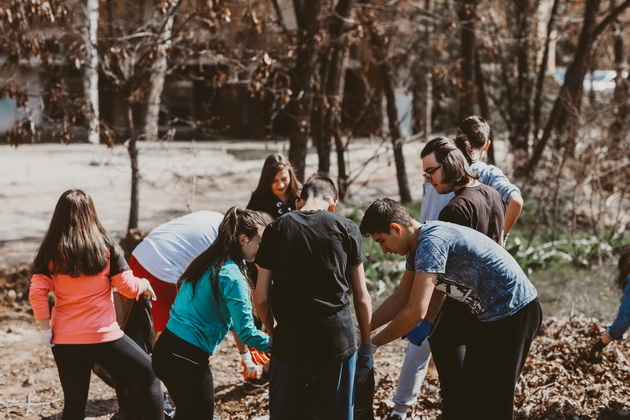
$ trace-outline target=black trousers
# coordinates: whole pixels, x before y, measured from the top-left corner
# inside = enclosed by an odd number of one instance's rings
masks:
[[[478,322],[475,316],[470,313],[465,305],[451,298],[446,298],[437,323],[429,339],[433,359],[439,374],[440,390],[443,405],[442,416],[443,420],[457,419],[456,409],[460,399],[457,395],[466,356],[466,343],[473,330],[473,325]]]
[[[137,403],[141,408],[142,418],[148,420],[163,419],[163,396],[159,381],[153,372],[149,355],[127,336],[111,342],[91,344],[57,344],[52,349],[64,394],[64,406],[62,420],[84,419],[85,409],[88,397],[90,378],[93,365],[97,363],[105,368],[115,380],[124,381],[133,384],[139,399]]]
[[[212,420],[214,412],[214,391],[213,378],[209,363],[209,354],[196,346],[178,337],[166,328],[155,343],[153,355],[153,367],[156,374],[167,388],[172,399],[176,406],[175,420],[204,419]]]
[[[513,418],[515,386],[526,360],[531,344],[539,329],[542,321],[542,313],[539,300],[535,299],[514,315],[497,321],[489,322],[477,322],[466,324],[469,330],[463,334],[464,357],[459,371],[451,372],[449,378],[456,382],[448,384],[448,398],[445,402],[445,419],[493,419],[508,420]],[[435,358],[439,358],[440,346],[435,349],[430,341]],[[441,378],[440,366],[436,365]]]

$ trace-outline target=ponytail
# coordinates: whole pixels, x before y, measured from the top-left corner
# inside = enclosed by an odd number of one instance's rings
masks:
[[[456,147],[461,151],[469,165],[473,164],[473,149],[469,139],[465,134],[459,133],[454,140]]]

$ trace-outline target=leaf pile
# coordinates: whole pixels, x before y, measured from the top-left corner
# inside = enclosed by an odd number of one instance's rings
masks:
[[[626,340],[615,341],[604,348],[602,362],[593,364],[587,360],[592,345],[604,330],[596,320],[580,316],[573,316],[569,318],[550,318],[544,321],[543,325],[529,352],[529,357],[517,387],[516,404],[517,418],[538,419],[586,419],[599,418],[603,419],[630,418],[630,367],[628,359],[630,355],[630,343]]]

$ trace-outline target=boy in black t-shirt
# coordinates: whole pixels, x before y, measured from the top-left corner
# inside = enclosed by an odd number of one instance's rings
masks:
[[[349,300],[352,293],[361,336],[361,345],[359,349],[359,369],[372,364],[370,337],[371,305],[365,281],[363,266],[364,255],[358,227],[351,221],[333,213],[337,202],[337,192],[333,182],[327,177],[315,174],[304,184],[296,211],[284,215],[272,222],[265,230],[255,262],[260,267],[254,298],[258,314],[274,339],[270,367],[270,420],[300,418],[306,404],[314,397],[323,417],[329,419],[352,419],[355,370],[357,366],[357,347]],[[308,386],[313,377],[317,378],[314,386]]]

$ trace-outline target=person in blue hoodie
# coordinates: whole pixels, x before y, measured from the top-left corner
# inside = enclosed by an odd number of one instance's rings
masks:
[[[619,271],[619,275],[617,281],[618,287],[622,290],[623,294],[618,313],[614,321],[609,327],[592,346],[589,356],[589,361],[593,362],[597,362],[601,361],[603,348],[611,342],[622,338],[624,334],[630,327],[630,251],[621,255],[618,265]]]
[[[209,359],[229,331],[233,328],[240,341],[249,346],[254,361],[265,365],[269,360],[265,353],[270,353],[269,336],[255,327],[252,313],[251,292],[247,276],[246,261],[254,261],[267,222],[258,212],[231,207],[227,212],[219,228],[217,237],[210,247],[195,258],[179,279],[179,290],[174,301],[166,328],[156,342],[153,355],[153,367],[156,375],[165,384],[176,407],[176,419],[212,419],[214,414],[214,390],[212,372],[210,368]]]

